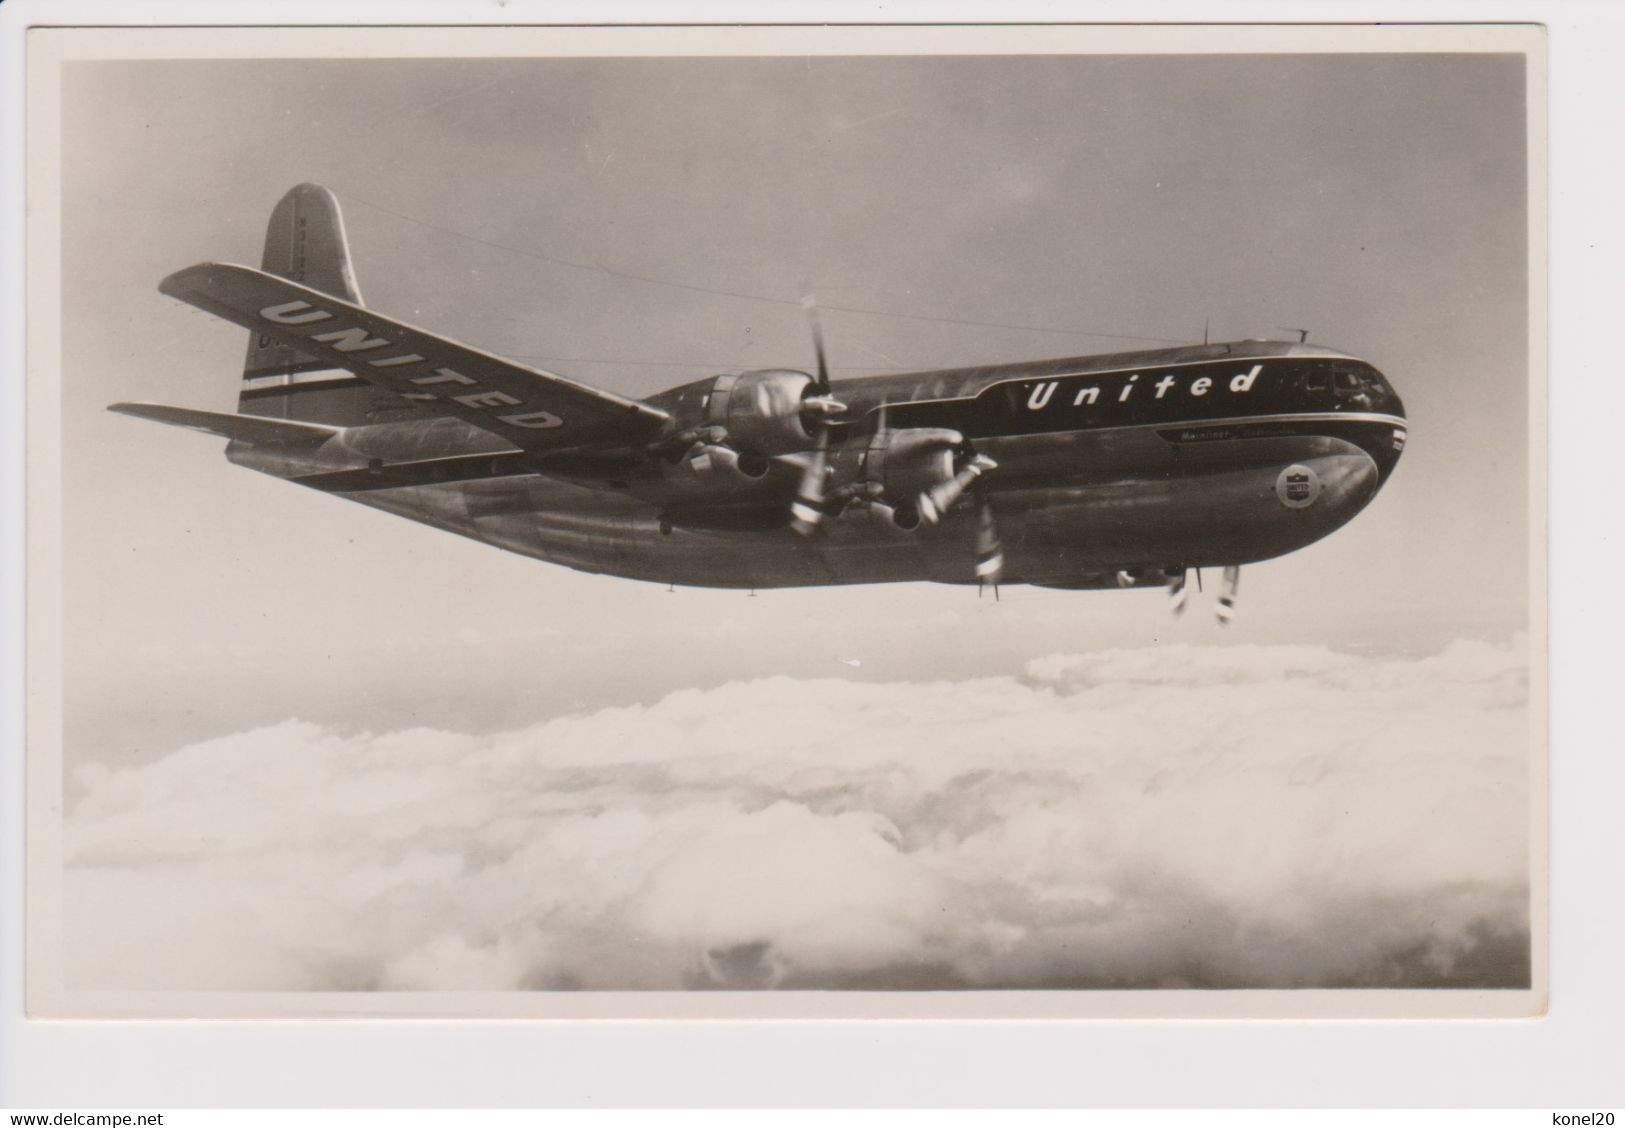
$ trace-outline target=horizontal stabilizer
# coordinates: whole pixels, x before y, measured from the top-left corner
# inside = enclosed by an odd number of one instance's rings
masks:
[[[160,291],[279,341],[332,366],[346,369],[363,380],[442,411],[499,436],[526,451],[549,451],[582,447],[640,445],[657,437],[670,418],[659,408],[518,364],[393,320],[310,287],[240,265],[205,263],[180,270],[162,281]]]
[[[171,425],[183,427],[257,445],[317,446],[341,432],[339,428],[316,424],[177,407],[158,404],[120,402],[110,405],[108,410]]]

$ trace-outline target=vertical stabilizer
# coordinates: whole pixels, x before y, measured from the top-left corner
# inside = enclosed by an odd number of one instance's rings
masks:
[[[350,258],[338,202],[330,191],[315,184],[301,184],[284,195],[270,216],[260,269],[360,305],[361,301]],[[245,381],[288,375],[330,366],[260,333],[250,337],[244,372]]]
[[[240,413],[340,426],[349,426],[422,414],[400,398],[322,360],[259,333],[250,334],[239,399]],[[273,210],[267,228],[261,269],[360,306],[362,302],[351,260],[339,204],[331,190],[308,182],[288,191]]]

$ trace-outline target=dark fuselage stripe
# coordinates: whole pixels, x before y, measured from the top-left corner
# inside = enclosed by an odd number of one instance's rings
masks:
[[[883,405],[887,410],[904,409],[908,407],[971,402],[992,391],[1009,386],[1053,381],[1057,382],[1139,374],[1158,376],[1165,370],[1248,362],[1261,364],[1299,359],[1283,355],[1227,355],[1178,361],[1161,361],[1148,364],[1121,364],[1099,369],[1089,367],[1085,357],[1054,372],[1016,370],[961,395],[918,399],[902,399],[889,401]],[[1019,369],[1018,365],[995,367],[990,372],[1001,372],[1004,367]],[[876,414],[882,405],[869,409],[869,414]],[[1304,359],[1356,359],[1308,357]],[[904,375],[930,376],[928,372]]]

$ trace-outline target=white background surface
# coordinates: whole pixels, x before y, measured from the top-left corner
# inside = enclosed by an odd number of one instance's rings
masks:
[[[1612,809],[1624,792],[1612,713],[1620,606],[1608,549],[1618,543],[1618,508],[1606,462],[1623,414],[1617,366],[1606,349],[1618,308],[1618,156],[1611,134],[1621,103],[1619,14],[1601,4],[1491,5],[1413,4],[1407,19],[1543,19],[1551,24],[1552,334],[1552,1015],[1537,1022],[1496,1023],[666,1024],[433,1024],[28,1023],[21,1021],[21,844],[20,633],[7,631],[3,1106],[11,1107],[243,1105],[935,1103],[1128,1105],[1339,1104],[1579,1106],[1619,1101],[1621,1037],[1619,830]],[[7,163],[7,434],[7,623],[20,622],[20,284],[20,162]],[[605,18],[602,8],[391,4],[392,21]],[[335,19],[346,8],[285,3],[274,8],[150,4],[154,18],[216,22],[229,10],[251,20]],[[8,154],[20,149],[21,21],[47,10],[14,3],[5,6]],[[968,7],[868,8],[804,8],[808,19],[942,19],[987,16]],[[1144,18],[1148,9],[1095,5],[999,9],[1001,19]],[[114,13],[109,6],[53,4],[47,18],[60,23]],[[1302,18],[1301,6],[1263,4],[1222,10],[1260,19]],[[1215,5],[1151,7],[1158,18],[1214,18]],[[1323,5],[1318,18],[1374,19],[1370,5]],[[708,19],[744,18],[745,9],[707,8]],[[622,19],[653,18],[653,9],[622,7]]]

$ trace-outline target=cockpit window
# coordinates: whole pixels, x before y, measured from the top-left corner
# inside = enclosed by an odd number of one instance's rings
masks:
[[[1322,397],[1330,390],[1337,406],[1367,410],[1384,403],[1392,397],[1381,376],[1367,364],[1359,361],[1339,359],[1327,359],[1307,362],[1301,370],[1299,386],[1306,392]]]

